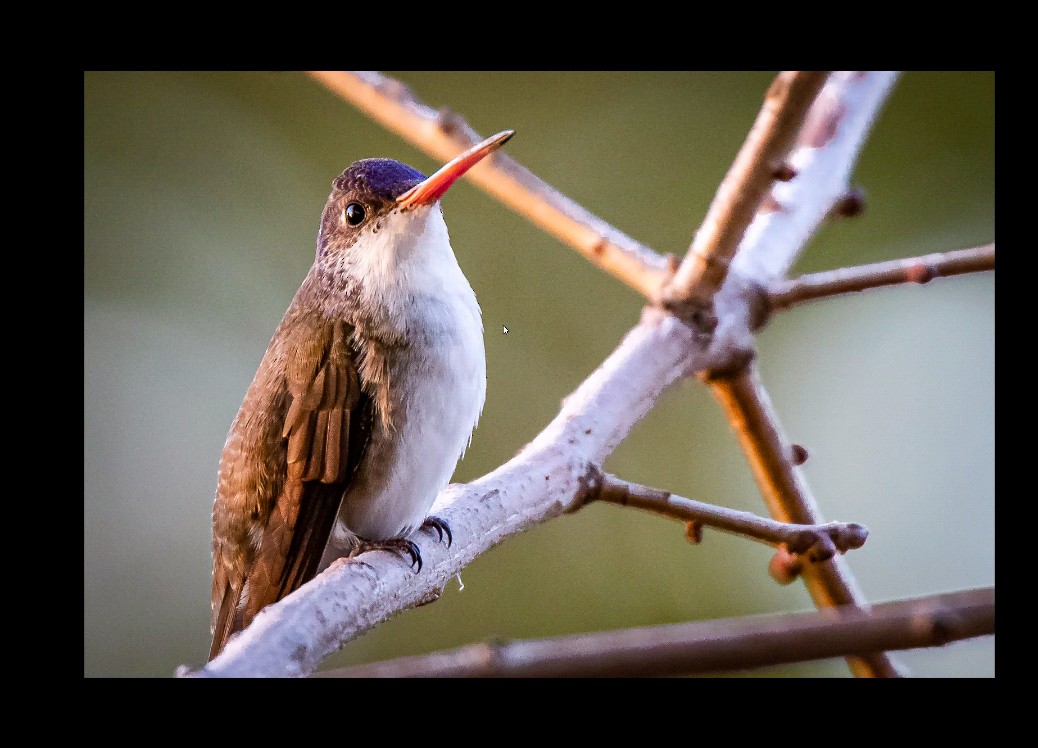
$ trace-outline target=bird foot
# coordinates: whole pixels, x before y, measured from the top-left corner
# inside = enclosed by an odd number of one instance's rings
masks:
[[[406,538],[393,538],[388,540],[374,541],[361,541],[354,549],[347,558],[351,559],[367,551],[380,550],[388,551],[396,554],[405,553],[410,557],[412,567],[417,566],[416,573],[421,571],[423,564],[421,553],[416,543]],[[361,560],[356,563],[366,563]]]
[[[422,524],[422,528],[431,528],[437,531],[438,539],[441,543],[446,535],[447,540],[446,544],[448,548],[452,545],[453,539],[453,534],[450,526],[446,520],[434,515],[429,515]]]

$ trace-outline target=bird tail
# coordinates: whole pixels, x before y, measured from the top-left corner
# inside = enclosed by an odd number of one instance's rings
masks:
[[[231,586],[227,584],[213,630],[213,640],[207,661],[212,661],[221,651],[234,630],[233,624],[238,601]]]

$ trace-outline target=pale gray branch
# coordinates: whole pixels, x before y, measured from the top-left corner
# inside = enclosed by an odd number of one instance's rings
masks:
[[[798,145],[788,159],[796,175],[791,181],[774,183],[769,196],[748,229],[732,264],[733,271],[763,285],[785,274],[832,208],[849,191],[849,179],[859,151],[881,107],[897,78],[897,72],[855,71],[840,71],[832,74],[816,101],[801,132]]]

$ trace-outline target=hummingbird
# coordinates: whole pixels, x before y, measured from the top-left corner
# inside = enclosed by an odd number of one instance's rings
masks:
[[[515,132],[508,129],[467,150],[429,177],[394,159],[375,158],[356,161],[335,178],[320,219],[314,262],[277,327],[230,429],[221,456],[213,512],[212,661],[233,634],[245,628],[264,607],[283,598],[335,561],[375,547],[406,552],[421,571],[421,555],[409,535],[426,525],[451,544],[449,525],[427,514],[438,492],[446,486],[469,443],[486,399],[486,367],[481,310],[451,246],[439,199],[464,172],[504,144]]]

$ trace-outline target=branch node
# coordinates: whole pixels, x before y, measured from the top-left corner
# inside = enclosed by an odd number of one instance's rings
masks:
[[[741,375],[750,365],[755,360],[756,352],[754,348],[740,348],[732,351],[726,363],[700,372],[699,376],[700,380],[707,384],[734,379]]]
[[[598,499],[605,483],[605,474],[596,464],[588,463],[583,474],[578,477],[578,488],[570,505],[565,509],[565,513],[574,513],[586,505]]]
[[[915,265],[907,269],[906,276],[908,281],[919,284],[925,284],[939,276],[939,270],[933,265]]]
[[[448,107],[444,106],[437,111],[437,125],[441,132],[451,138],[456,138],[463,136],[468,127],[466,120],[459,114]]]
[[[954,614],[944,611],[940,611],[929,615],[920,616],[921,627],[936,646],[942,646],[956,639],[954,634],[959,625]]]
[[[714,310],[712,301],[706,301],[697,298],[685,299],[665,297],[658,303],[661,307],[682,321],[692,329],[696,342],[704,347],[708,346],[718,323],[718,318]]]

